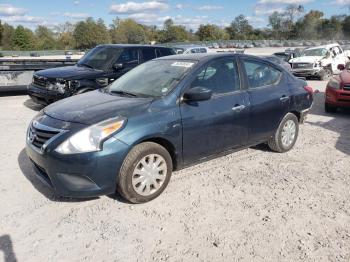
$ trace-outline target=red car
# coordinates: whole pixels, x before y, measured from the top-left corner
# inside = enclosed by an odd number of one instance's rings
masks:
[[[328,82],[326,90],[325,99],[325,111],[332,113],[336,112],[338,108],[346,108],[344,107],[350,108],[350,62],[346,66],[342,65],[339,65],[338,69],[342,71],[341,74],[334,77]]]

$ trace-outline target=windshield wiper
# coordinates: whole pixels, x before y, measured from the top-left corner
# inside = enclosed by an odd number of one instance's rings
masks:
[[[110,92],[114,94],[117,94],[127,96],[134,97],[138,97],[138,95],[130,92],[119,90],[111,90]]]
[[[82,66],[87,67],[93,69],[95,68],[90,65],[85,63],[78,63],[79,66]]]

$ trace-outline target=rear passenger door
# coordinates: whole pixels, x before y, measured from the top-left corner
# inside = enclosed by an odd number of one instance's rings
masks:
[[[290,92],[288,86],[288,80],[286,75],[279,69],[271,64],[259,60],[249,59],[242,59],[242,67],[246,73],[246,79],[248,86],[248,91],[250,103],[250,132],[249,139],[250,143],[259,142],[266,140],[274,133],[285,114],[289,111],[290,99]]]
[[[245,90],[241,90],[240,85],[240,76],[236,62],[236,59],[232,57],[213,61],[202,67],[194,76],[190,84],[186,90],[196,87],[203,87],[212,90],[213,94],[212,98],[206,101],[190,102],[182,101],[180,107],[182,119],[183,133],[183,155],[184,163],[187,164],[214,154],[222,152],[230,148],[239,147],[247,143],[248,134],[249,112],[248,104],[249,106],[248,96]]]

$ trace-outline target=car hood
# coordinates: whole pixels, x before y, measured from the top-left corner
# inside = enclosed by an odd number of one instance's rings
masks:
[[[102,91],[98,90],[67,98],[50,105],[44,109],[44,113],[49,116],[56,119],[68,122],[80,123],[81,124],[91,125],[113,117],[122,116],[128,118],[146,111],[153,100],[153,98],[138,98],[124,97],[117,95],[111,95]]]
[[[348,70],[344,70],[344,72],[343,70],[339,76],[341,80],[344,84],[350,84],[350,71]]]
[[[97,70],[82,66],[78,66],[77,65],[73,66],[61,67],[49,69],[39,71],[35,73],[35,75],[42,76],[48,78],[53,78],[74,79],[78,79],[95,78],[103,74],[103,71]]]
[[[325,57],[319,56],[305,56],[301,57],[298,57],[290,60],[289,62],[292,63],[314,63],[319,61],[323,59]]]

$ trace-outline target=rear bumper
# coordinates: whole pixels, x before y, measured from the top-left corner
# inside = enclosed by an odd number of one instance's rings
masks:
[[[350,90],[348,91],[342,89],[338,90],[327,87],[325,97],[325,103],[333,106],[340,107],[349,107],[350,109]]]
[[[34,102],[44,105],[47,105],[54,102],[64,98],[67,96],[64,94],[62,94],[56,91],[52,91],[42,88],[40,88],[34,85],[30,84],[27,88],[27,92]]]

